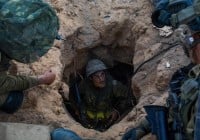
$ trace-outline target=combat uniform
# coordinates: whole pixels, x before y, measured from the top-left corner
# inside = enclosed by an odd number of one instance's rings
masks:
[[[170,139],[179,140],[180,138],[180,134],[183,139],[184,140],[193,140],[194,138],[195,115],[196,114],[197,104],[198,92],[196,92],[195,88],[192,87],[190,91],[189,89],[190,83],[189,83],[191,79],[188,75],[194,67],[199,68],[200,66],[200,65],[189,64],[188,66],[182,68],[175,72],[169,84],[170,88],[169,96],[167,100],[167,105],[169,109],[169,115],[168,119],[169,129],[169,135]],[[130,139],[131,134],[133,139],[137,140],[146,134],[150,132],[151,128],[149,123],[145,118],[137,127],[131,130],[124,135],[123,140],[128,140],[128,136]],[[134,135],[133,137],[133,133],[135,133]],[[128,135],[129,132],[129,136]]]
[[[15,75],[11,75],[7,73],[7,71],[9,67],[9,63],[10,59],[6,57],[6,56],[1,53],[0,71],[0,107],[1,109],[3,105],[4,107],[5,102],[9,101],[8,100],[8,96],[12,94],[13,95],[24,94],[22,92],[22,91],[34,86],[38,85],[38,79],[35,77]],[[13,111],[9,110],[7,110],[7,111],[11,113],[13,113]],[[21,97],[23,100],[23,95],[21,95],[20,99]],[[16,100],[14,99],[12,98],[12,100]],[[3,109],[5,112],[6,110]],[[13,97],[15,96],[11,96]],[[11,93],[12,92],[14,93]]]
[[[96,128],[101,126],[99,126],[99,121],[101,121],[102,122],[104,126],[102,126],[103,127],[107,127],[105,126],[111,124],[106,124],[109,122],[109,118],[111,114],[114,110],[118,112],[121,116],[126,110],[130,109],[131,103],[131,101],[128,92],[128,88],[120,83],[119,81],[113,80],[113,79],[110,75],[106,74],[106,86],[103,88],[98,88],[94,87],[93,83],[88,79],[81,82],[79,90],[80,91],[80,95],[82,102],[82,109],[86,117],[86,121],[90,124],[85,127],[90,127],[96,129]]]

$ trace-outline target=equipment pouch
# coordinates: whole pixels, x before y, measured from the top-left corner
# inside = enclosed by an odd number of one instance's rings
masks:
[[[192,0],[170,0],[167,8],[169,12],[174,13],[176,13],[185,8],[191,5],[192,5],[193,1],[192,3]]]
[[[171,19],[171,23],[173,27],[176,27],[180,24],[186,24],[196,18],[195,13],[193,6],[190,6],[182,10],[176,14],[172,14]]]
[[[198,82],[194,79],[188,79],[188,81],[187,79],[181,87],[181,90],[182,94],[181,95],[181,99],[184,100],[193,99],[196,94],[197,93],[199,89]]]
[[[200,15],[200,4],[198,3],[195,4],[191,6],[188,6],[188,7],[182,10],[175,14],[172,14],[171,18],[171,22],[172,26],[176,27],[180,24],[186,24],[190,22],[198,16]]]
[[[199,77],[200,73],[200,65],[197,65],[195,66],[189,71],[188,76],[191,78],[195,78]]]

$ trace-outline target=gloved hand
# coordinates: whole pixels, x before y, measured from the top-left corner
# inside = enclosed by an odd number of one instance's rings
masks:
[[[138,127],[137,128],[133,128],[131,129],[123,135],[122,140],[138,140],[143,137],[146,133],[141,129],[143,128]]]
[[[171,25],[170,21],[171,13],[170,13],[165,10],[158,10],[154,11],[151,17],[152,21],[152,22],[156,27],[161,28],[166,25],[169,26]]]

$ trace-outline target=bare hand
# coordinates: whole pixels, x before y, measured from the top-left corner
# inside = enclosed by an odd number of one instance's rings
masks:
[[[39,84],[43,84],[50,85],[52,82],[53,84],[53,80],[54,81],[56,77],[55,73],[54,73],[50,70],[47,71],[43,74],[38,77],[39,81]]]
[[[110,123],[112,123],[116,121],[120,116],[119,117],[119,112],[117,110],[113,110],[110,116]]]

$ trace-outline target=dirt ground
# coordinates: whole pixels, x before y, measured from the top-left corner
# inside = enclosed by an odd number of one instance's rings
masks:
[[[138,124],[141,119],[145,116],[144,105],[153,104],[164,105],[168,92],[168,83],[173,73],[179,68],[189,63],[188,59],[185,55],[181,46],[177,46],[163,53],[158,56],[141,67],[138,71],[132,78],[132,85],[135,96],[139,97],[139,102],[135,108],[122,120],[117,124],[113,125],[111,128],[104,132],[99,132],[91,129],[87,129],[83,127],[70,116],[63,104],[63,101],[58,91],[64,84],[67,93],[68,91],[68,85],[69,75],[84,67],[91,54],[103,59],[111,68],[114,60],[133,65],[135,70],[139,65],[164,49],[168,47],[167,42],[173,41],[172,31],[168,28],[160,29],[153,27],[150,16],[153,8],[150,0],[89,0],[48,0],[47,2],[55,9],[60,20],[60,33],[65,40],[61,41],[55,41],[54,45],[50,51],[37,62],[27,65],[15,62],[18,67],[18,74],[31,75],[38,75],[48,69],[52,69],[56,74],[56,80],[51,86],[38,86],[26,91],[26,96],[22,108],[17,112],[11,115],[0,112],[0,121],[7,122],[20,122],[34,124],[40,124],[65,127],[74,131],[82,137],[99,140],[120,140],[126,130]],[[144,140],[152,139],[151,134],[144,138]]]

